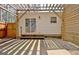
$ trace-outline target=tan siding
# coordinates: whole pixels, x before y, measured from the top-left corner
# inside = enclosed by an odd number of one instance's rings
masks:
[[[62,32],[63,36],[61,36],[65,39],[63,40],[67,40],[73,42],[78,45],[79,45],[79,5],[77,4],[78,5],[74,4],[69,4],[71,5],[64,5],[64,8],[63,19]]]
[[[43,35],[54,35],[54,34],[57,34],[57,35],[60,34],[61,35],[61,23],[62,23],[61,19],[56,14],[53,13],[49,13],[49,12],[40,12],[38,13],[38,12],[35,12],[33,13],[33,12],[30,13],[29,12],[24,15],[21,19],[19,19],[19,37],[21,34],[25,34],[26,35],[26,34],[43,34]],[[36,18],[36,29],[35,32],[28,33],[26,32],[25,21],[26,18]],[[57,23],[52,23],[50,22],[51,21],[51,17],[57,17]],[[21,30],[20,27],[22,27],[22,31]],[[40,16],[40,19],[39,19],[39,16]],[[59,13],[60,14],[60,13]],[[21,33],[22,32],[22,33]]]

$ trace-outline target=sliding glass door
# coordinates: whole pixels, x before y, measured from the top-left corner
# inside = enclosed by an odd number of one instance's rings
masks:
[[[25,20],[25,24],[26,30],[27,33],[34,32],[35,32],[36,28],[36,19],[34,18],[29,18]]]

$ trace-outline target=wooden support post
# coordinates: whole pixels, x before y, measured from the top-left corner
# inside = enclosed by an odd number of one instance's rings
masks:
[[[63,9],[62,17],[61,21],[62,19],[61,28],[61,32],[62,40],[64,40],[64,32],[63,32],[65,29],[64,23],[65,25],[64,20],[64,15],[65,9]],[[63,6],[64,8],[64,5]]]
[[[16,12],[16,38],[19,39],[20,39],[19,30],[19,20],[25,15],[27,11],[25,11],[19,18],[18,9]]]
[[[18,24],[19,26],[18,20],[19,22],[18,13],[18,9],[16,12],[16,39],[19,39],[20,38],[19,33],[19,27]]]

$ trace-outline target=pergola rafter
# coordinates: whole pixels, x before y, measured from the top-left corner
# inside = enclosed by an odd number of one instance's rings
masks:
[[[11,7],[10,9],[12,9],[12,8],[16,11],[16,10],[22,12],[22,11],[34,11],[35,12],[35,11],[48,11],[48,12],[54,12],[57,15],[58,12],[63,12],[64,7],[63,7],[63,4],[0,4],[0,5],[2,5],[0,6],[2,8],[5,10],[12,13],[11,11],[10,11],[6,7],[4,7],[5,5]],[[1,6],[2,6],[2,7]],[[14,14],[14,13],[13,13]]]
[[[48,9],[51,10],[51,11],[54,10],[56,12],[57,10],[59,11],[64,9],[62,9],[63,7],[62,7],[62,4],[12,4],[12,6],[14,6],[17,10],[21,10],[22,11],[22,10],[28,10],[28,9],[31,11],[34,9],[34,12],[35,10],[37,11],[37,10],[40,10],[41,9],[41,12],[42,10],[47,10],[48,11]],[[61,7],[62,7],[62,8]]]

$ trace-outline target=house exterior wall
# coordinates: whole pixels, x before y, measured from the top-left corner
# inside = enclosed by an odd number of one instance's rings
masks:
[[[79,4],[66,4],[68,5],[64,5],[64,10],[62,24],[62,36],[63,40],[66,40],[74,43],[78,45],[79,45]]]
[[[22,34],[61,34],[61,20],[57,15],[52,12],[53,13],[49,12],[30,12],[32,13],[27,12],[21,19],[19,19],[19,35]],[[36,18],[36,31],[31,33],[27,33],[25,27],[25,19],[28,18]],[[57,23],[51,23],[50,20],[51,22],[51,17],[57,17]],[[20,27],[22,27],[22,31],[20,28]],[[40,19],[39,17],[40,15]]]

